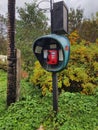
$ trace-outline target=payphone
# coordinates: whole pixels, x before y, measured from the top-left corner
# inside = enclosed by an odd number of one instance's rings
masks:
[[[47,60],[47,64],[53,65],[54,63],[54,65],[58,63],[58,57],[57,50],[48,50]]]
[[[67,37],[54,34],[50,34],[50,35],[43,36],[39,38],[34,42],[33,46],[33,50],[35,55],[39,61],[42,67],[48,71],[52,72],[56,72],[60,71],[65,68],[68,62],[70,53],[70,45],[69,41]]]

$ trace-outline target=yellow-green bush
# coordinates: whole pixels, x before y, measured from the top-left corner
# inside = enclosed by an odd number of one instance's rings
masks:
[[[71,50],[70,59],[68,64],[67,69],[65,69],[59,73],[58,74],[58,86],[59,90],[65,89],[64,90],[73,92],[76,91],[81,92],[87,94],[93,94],[94,92],[95,87],[98,85],[98,50],[98,44],[95,44],[91,43],[88,45],[85,44],[85,41],[83,41],[79,44],[76,44],[71,46]],[[40,65],[38,61],[36,62],[35,62],[33,74],[31,78],[31,82],[36,86],[40,86],[42,90],[42,94],[44,95],[47,91],[52,91],[52,77],[50,72],[46,72]]]
[[[45,94],[47,90],[52,91],[52,80],[51,73],[48,72],[43,69],[40,65],[38,61],[36,61],[34,67],[33,75],[30,80],[31,80],[31,83],[32,81],[35,86],[40,86],[42,89],[42,94],[44,95]]]
[[[76,29],[75,31],[74,31],[69,35],[69,39],[72,46],[73,45],[79,43],[81,40],[79,33]]]

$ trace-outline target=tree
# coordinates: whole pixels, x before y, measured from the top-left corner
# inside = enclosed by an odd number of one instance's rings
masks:
[[[98,12],[96,12],[96,22],[98,25]]]
[[[82,24],[81,25],[81,30],[80,28],[79,33],[82,39],[85,39],[86,41],[95,42],[98,37],[98,27],[97,18],[93,19],[83,20]]]
[[[83,9],[79,9],[79,8],[75,10],[76,9],[70,8],[69,15],[69,31],[70,33],[76,30],[77,29],[79,29],[81,25],[83,18]]]
[[[4,18],[4,16],[0,14],[0,54],[5,54],[6,56],[7,50],[7,40],[6,38],[7,34],[7,30],[6,32],[7,29],[7,25],[6,27],[7,22],[6,24],[6,18]]]
[[[36,2],[34,0],[33,3],[29,4],[25,3],[25,7],[23,8],[19,8],[18,10],[19,16],[19,20],[17,20],[16,29],[16,42],[18,47],[21,51],[22,55],[22,59],[23,59],[25,64],[25,68],[29,70],[30,68],[30,64],[31,66],[31,68],[34,62],[34,58],[32,50],[32,44],[35,39],[42,35],[46,34],[47,32],[48,27],[47,26],[47,19],[45,15],[43,13],[37,6]],[[29,64],[29,69],[28,67]]]
[[[7,53],[7,40],[3,38],[0,38],[0,54],[6,55]]]
[[[0,38],[6,38],[7,34],[7,20],[1,13],[0,15]]]
[[[10,104],[15,102],[16,100],[16,57],[15,42],[15,0],[8,0],[8,82],[7,86],[8,84],[7,89],[7,105],[9,106]]]
[[[83,19],[83,10],[81,9],[76,9],[76,10],[71,8],[69,14],[69,32],[71,33],[75,31],[76,30],[78,31],[81,38],[87,40],[85,41],[95,42],[98,37],[98,14],[97,12],[95,18],[92,14],[92,18],[90,19]]]

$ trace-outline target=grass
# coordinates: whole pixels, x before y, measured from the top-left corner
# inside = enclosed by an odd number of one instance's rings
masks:
[[[6,81],[7,74],[2,70],[0,70],[0,115],[4,114],[3,113],[4,110],[5,112],[6,106],[6,92],[7,80]]]

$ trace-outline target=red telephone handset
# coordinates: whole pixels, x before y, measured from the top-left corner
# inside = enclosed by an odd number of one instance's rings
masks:
[[[58,51],[56,50],[48,50],[47,63],[51,65],[55,65],[58,64]]]

